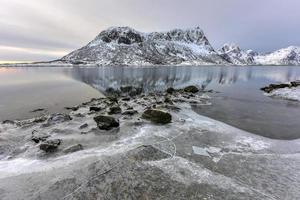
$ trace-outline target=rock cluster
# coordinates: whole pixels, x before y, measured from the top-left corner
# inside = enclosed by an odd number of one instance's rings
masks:
[[[103,137],[103,141],[109,140],[115,136],[115,133],[119,133],[122,128],[127,127],[125,124],[132,126],[137,126],[144,123],[153,123],[157,125],[163,126],[177,120],[172,113],[180,111],[180,104],[185,103],[185,104],[204,103],[206,100],[196,93],[201,94],[196,86],[189,86],[179,89],[169,88],[165,91],[161,91],[145,93],[143,87],[126,86],[119,88],[110,88],[106,90],[106,98],[93,99],[78,106],[68,108],[71,112],[68,114],[58,113],[25,120],[17,120],[13,121],[9,120],[3,121],[3,126],[8,127],[13,126],[14,128],[27,129],[31,136],[26,135],[23,140],[29,142],[33,145],[28,148],[34,148],[33,152],[43,152],[48,154],[52,153],[59,154],[66,154],[82,150],[83,147],[88,148],[94,147],[98,143],[83,140],[84,135],[91,134],[96,138]],[[156,150],[147,147],[147,152]]]
[[[289,88],[296,87],[300,86],[300,80],[296,80],[298,81],[293,81],[289,83],[272,84],[271,84],[268,86],[261,88],[261,90],[267,93],[269,93],[273,91],[274,90],[284,88]]]

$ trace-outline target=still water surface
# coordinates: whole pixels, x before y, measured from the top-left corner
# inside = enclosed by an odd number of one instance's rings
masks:
[[[300,103],[298,102],[279,99],[274,99],[264,96],[260,88],[271,83],[292,81],[300,79],[300,67],[258,67],[218,67],[206,66],[204,67],[162,67],[158,68],[146,67],[141,68],[133,67],[70,67],[66,68],[52,67],[39,68],[35,67],[17,68],[0,68],[0,120],[22,118],[40,114],[29,111],[39,108],[44,108],[49,112],[61,112],[65,106],[70,106],[75,105],[94,97],[100,97],[102,92],[109,87],[119,88],[121,86],[128,85],[141,86],[148,92],[158,90],[163,90],[169,87],[180,88],[189,85],[196,85],[207,90],[213,90],[218,92],[211,94],[212,98],[212,106],[194,106],[193,109],[198,113],[226,123],[247,131],[267,137],[277,139],[284,139],[288,140],[293,139],[300,138]]]

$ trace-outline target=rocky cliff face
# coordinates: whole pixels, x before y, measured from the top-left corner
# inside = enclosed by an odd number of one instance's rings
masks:
[[[65,63],[82,64],[113,65],[190,65],[194,64],[198,65],[215,64],[228,64],[228,62],[224,59],[215,51],[202,31],[199,27],[185,30],[177,29],[167,32],[161,32],[143,33],[128,27],[113,27],[101,32],[96,38],[87,45],[63,57],[60,61]]]
[[[259,54],[251,50],[249,50],[245,51],[240,49],[240,47],[234,44],[226,44],[217,51],[221,57],[222,56],[225,59],[230,63],[236,65],[251,65],[255,64],[255,60],[254,57]]]

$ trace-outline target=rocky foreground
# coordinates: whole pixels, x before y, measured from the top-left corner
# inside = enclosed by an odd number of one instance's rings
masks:
[[[19,121],[4,121],[0,126],[0,199],[136,199],[295,199],[299,196],[300,174],[300,144],[299,140],[289,141],[272,140],[251,134],[199,115],[190,110],[192,105],[210,106],[209,92],[200,90],[194,86],[189,86],[182,89],[169,88],[164,92],[144,94],[142,88],[127,86],[117,90],[112,88],[107,89],[107,98],[95,99],[77,106],[66,108],[72,111],[68,114],[54,114],[32,119]]]

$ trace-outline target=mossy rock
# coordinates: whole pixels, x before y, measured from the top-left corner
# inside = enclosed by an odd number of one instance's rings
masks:
[[[171,113],[170,115],[169,113],[154,109],[149,109],[147,110],[143,113],[142,118],[149,120],[155,123],[164,124],[171,123],[172,119]]]

